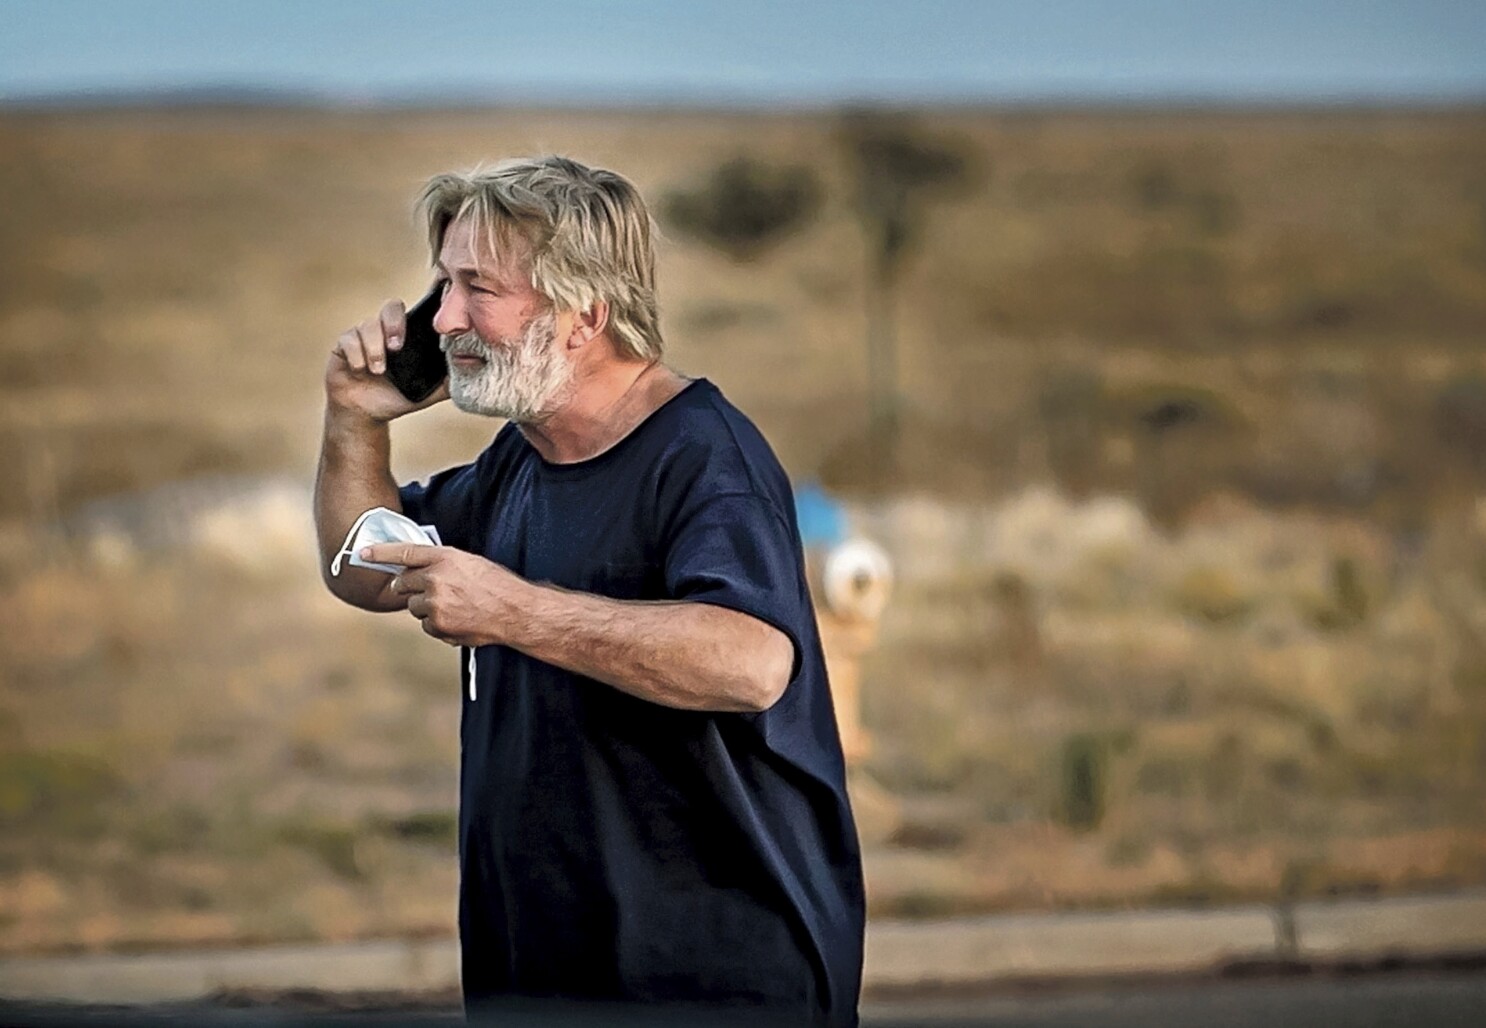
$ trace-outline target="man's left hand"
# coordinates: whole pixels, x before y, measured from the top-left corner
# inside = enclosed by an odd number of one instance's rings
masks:
[[[450,547],[399,543],[380,543],[362,549],[361,556],[370,562],[400,565],[406,569],[392,578],[389,591],[406,598],[409,612],[420,620],[424,632],[448,644],[475,647],[503,642],[500,626],[507,623],[520,610],[520,595],[530,584],[505,568],[478,555]]]

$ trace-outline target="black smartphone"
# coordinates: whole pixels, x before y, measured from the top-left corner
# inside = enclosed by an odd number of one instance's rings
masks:
[[[421,402],[435,391],[447,376],[447,361],[440,347],[440,336],[433,326],[433,319],[440,306],[443,289],[443,280],[437,282],[428,294],[406,313],[403,344],[398,350],[387,350],[387,377],[411,403]]]

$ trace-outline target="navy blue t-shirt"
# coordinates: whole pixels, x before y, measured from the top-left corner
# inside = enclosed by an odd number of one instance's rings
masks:
[[[623,600],[681,600],[710,603],[748,613],[781,629],[795,645],[794,674],[780,701],[763,713],[695,712],[661,706],[499,645],[478,648],[474,682],[461,681],[460,923],[465,1000],[543,996],[580,1000],[739,1004],[831,1025],[855,1024],[861,970],[864,908],[860,850],[845,789],[844,766],[787,477],[757,428],[704,378],[689,384],[607,452],[577,464],[548,464],[509,423],[475,462],[400,489],[404,513],[437,528],[445,544],[483,555],[528,579]]]

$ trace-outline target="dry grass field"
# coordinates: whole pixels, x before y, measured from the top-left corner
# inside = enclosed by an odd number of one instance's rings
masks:
[[[458,695],[454,655],[403,620],[342,609],[320,588],[307,524],[324,356],[337,334],[391,297],[420,295],[428,275],[409,205],[426,175],[517,152],[558,151],[624,171],[654,198],[693,188],[735,156],[810,169],[825,200],[812,221],[747,263],[731,259],[665,224],[661,296],[673,364],[713,379],[762,425],[793,474],[823,480],[895,557],[900,583],[864,672],[871,905],[879,914],[1181,902],[1486,884],[1486,128],[1486,112],[954,112],[920,115],[910,131],[966,154],[969,181],[926,203],[896,296],[903,408],[896,442],[880,446],[868,431],[864,354],[869,265],[836,116],[642,112],[191,111],[0,112],[0,472],[0,588],[0,952],[452,932]],[[439,409],[397,426],[394,459],[400,476],[418,476],[472,456],[495,426]]]

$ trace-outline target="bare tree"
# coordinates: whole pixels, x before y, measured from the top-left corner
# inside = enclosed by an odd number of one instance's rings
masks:
[[[841,134],[855,184],[855,207],[867,240],[870,261],[866,294],[867,352],[871,433],[878,442],[889,443],[896,437],[900,407],[897,349],[897,292],[904,259],[921,240],[926,206],[932,198],[961,190],[973,180],[971,160],[961,147],[927,136],[905,117],[877,112],[851,112],[845,117]]]

